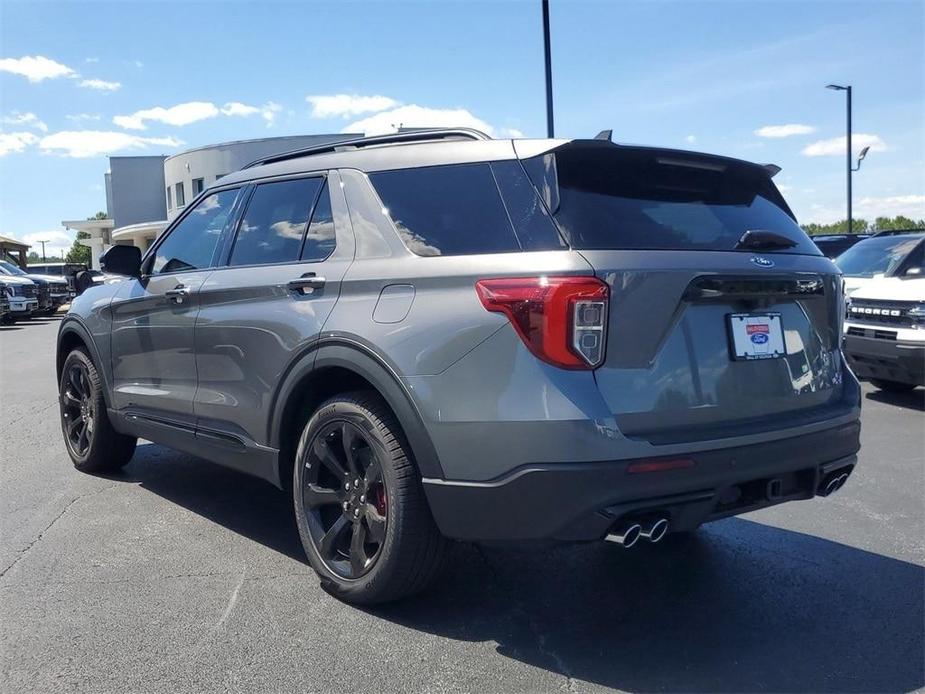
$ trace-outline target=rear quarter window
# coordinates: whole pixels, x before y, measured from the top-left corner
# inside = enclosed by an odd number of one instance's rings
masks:
[[[549,250],[563,247],[563,242],[544,210],[518,162],[501,162],[427,167],[372,173],[369,177],[406,248],[419,255],[436,256],[516,252],[523,250]]]

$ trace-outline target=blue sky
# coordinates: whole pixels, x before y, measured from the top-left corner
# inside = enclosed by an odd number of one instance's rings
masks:
[[[52,250],[71,245],[60,220],[86,217],[106,208],[102,185],[108,155],[171,153],[210,142],[287,134],[384,130],[394,125],[477,125],[499,136],[545,136],[540,1],[479,3],[362,3],[186,2],[58,3],[1,1],[0,11],[0,234],[29,239],[52,238]],[[844,94],[823,89],[830,81],[854,86],[854,127],[856,146],[871,145],[871,152],[855,180],[855,216],[925,215],[925,12],[924,2],[574,2],[551,0],[556,135],[579,138],[612,127],[615,140],[715,152],[783,166],[777,180],[801,222],[827,222],[844,217]]]

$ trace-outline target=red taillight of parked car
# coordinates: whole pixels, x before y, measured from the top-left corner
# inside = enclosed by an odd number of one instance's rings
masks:
[[[574,276],[556,277],[538,276],[534,277],[488,279],[477,281],[476,287],[480,300],[487,310],[505,314],[531,352],[541,359],[558,367],[569,369],[594,369],[604,361],[609,288],[605,282],[593,277]]]

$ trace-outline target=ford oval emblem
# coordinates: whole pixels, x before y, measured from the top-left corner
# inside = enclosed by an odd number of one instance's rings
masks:
[[[752,263],[760,267],[769,268],[774,266],[774,262],[770,259],[759,256],[754,256],[749,259]]]

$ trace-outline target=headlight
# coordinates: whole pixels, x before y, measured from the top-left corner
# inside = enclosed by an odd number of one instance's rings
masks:
[[[910,309],[906,313],[907,316],[914,324],[919,325],[925,324],[925,301]]]

